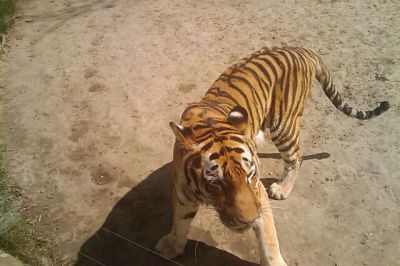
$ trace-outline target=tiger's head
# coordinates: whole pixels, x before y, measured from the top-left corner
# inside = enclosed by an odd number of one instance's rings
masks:
[[[235,107],[229,112],[229,117],[196,121],[196,123],[184,126],[171,122],[171,126],[176,136],[178,144],[184,152],[182,158],[186,184],[190,187],[197,200],[213,205],[223,223],[230,228],[236,230],[245,230],[251,226],[261,213],[259,177],[259,164],[254,144],[246,131],[248,127],[248,116],[246,110],[241,107]]]

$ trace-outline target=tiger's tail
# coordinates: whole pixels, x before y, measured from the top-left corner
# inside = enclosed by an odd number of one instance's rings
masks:
[[[387,101],[382,101],[379,106],[372,110],[364,111],[359,110],[350,106],[342,97],[339,92],[336,88],[331,76],[328,70],[318,57],[316,72],[316,77],[319,82],[322,86],[322,90],[323,89],[326,95],[338,110],[351,117],[356,118],[361,120],[365,120],[379,115],[384,112],[388,110],[390,106]]]

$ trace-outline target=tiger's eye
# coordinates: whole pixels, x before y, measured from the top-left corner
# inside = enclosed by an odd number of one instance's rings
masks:
[[[196,168],[200,168],[201,166],[201,160],[199,156],[197,156],[193,161],[193,166]]]

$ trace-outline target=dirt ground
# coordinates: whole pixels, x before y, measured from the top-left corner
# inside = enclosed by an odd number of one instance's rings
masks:
[[[23,188],[31,203],[25,214],[35,218],[35,227],[46,236],[52,239],[65,264],[92,265],[176,265],[157,256],[137,245],[150,248],[169,230],[171,186],[170,163],[174,138],[167,123],[180,120],[180,115],[188,103],[199,100],[206,90],[222,71],[236,60],[264,46],[303,46],[318,52],[329,67],[338,86],[347,100],[359,108],[374,108],[380,100],[389,100],[392,106],[388,113],[364,123],[347,117],[335,109],[316,84],[312,89],[302,121],[302,145],[305,158],[299,178],[291,197],[284,201],[271,201],[283,255],[289,265],[400,265],[400,172],[397,166],[400,158],[400,93],[400,2],[393,0],[358,0],[354,1],[334,0],[238,1],[234,0],[196,1],[130,1],[20,0],[15,23],[7,42],[8,47],[0,66],[0,77],[3,123],[7,131],[7,161],[10,174]],[[259,262],[253,233],[235,234],[223,227],[212,210],[204,208],[194,220],[186,255],[175,260],[184,265],[254,265]],[[279,178],[282,166],[274,147],[268,142],[260,151],[264,177]]]

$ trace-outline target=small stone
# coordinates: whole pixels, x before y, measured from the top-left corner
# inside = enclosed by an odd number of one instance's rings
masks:
[[[12,228],[17,224],[18,220],[17,216],[14,213],[8,212],[4,213],[3,212],[1,216],[0,217],[0,234],[5,232]]]
[[[17,266],[23,266],[23,263],[18,260],[14,257],[0,250],[0,265]]]
[[[105,86],[103,84],[97,83],[92,85],[91,85],[88,90],[90,91],[88,92],[101,92],[105,90]]]
[[[112,181],[113,179],[113,177],[106,171],[101,169],[97,169],[96,171],[91,174],[92,176],[91,182],[98,185],[103,185],[108,183]]]

